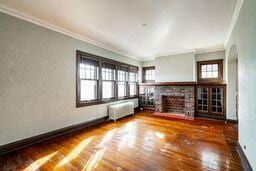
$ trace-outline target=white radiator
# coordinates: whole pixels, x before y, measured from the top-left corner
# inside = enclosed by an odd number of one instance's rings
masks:
[[[132,114],[134,114],[134,103],[132,102],[124,102],[126,103],[114,104],[109,106],[109,119],[116,121],[116,119]]]

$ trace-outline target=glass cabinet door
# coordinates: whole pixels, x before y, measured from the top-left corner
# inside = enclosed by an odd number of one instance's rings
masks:
[[[154,86],[140,86],[140,103],[141,107],[150,108],[150,109],[154,108]]]
[[[197,92],[197,96],[196,103],[197,101],[196,108],[196,115],[203,117],[208,117],[218,119],[224,119],[226,118],[225,109],[225,95],[226,91],[225,86],[219,85],[201,85],[196,88]]]
[[[223,113],[223,98],[224,92],[223,88],[215,87],[216,88],[211,88],[211,112],[221,114]]]
[[[154,86],[148,86],[147,93],[147,107],[152,108],[154,107]]]
[[[208,99],[209,97],[208,88],[203,87],[199,87],[198,89],[197,87],[197,111],[204,112],[208,112]]]
[[[140,101],[140,105],[143,107],[147,106],[146,105],[146,87],[144,86],[140,86],[140,95],[139,93],[140,98],[139,96]]]

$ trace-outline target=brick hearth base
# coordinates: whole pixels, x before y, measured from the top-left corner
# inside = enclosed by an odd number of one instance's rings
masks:
[[[177,114],[164,113],[158,112],[154,112],[153,115],[161,117],[168,119],[175,119],[173,120],[177,119],[190,120],[194,120],[194,117],[188,116]]]

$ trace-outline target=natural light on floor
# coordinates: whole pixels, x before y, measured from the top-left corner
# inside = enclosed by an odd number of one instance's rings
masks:
[[[60,167],[64,165],[70,161],[76,158],[82,151],[92,140],[95,136],[93,136],[84,140],[69,153],[64,159],[60,162],[59,163],[56,167]]]

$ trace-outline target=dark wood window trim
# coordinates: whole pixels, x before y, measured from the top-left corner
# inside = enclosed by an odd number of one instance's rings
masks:
[[[155,82],[155,80],[147,80],[145,79],[145,75],[147,70],[155,70],[155,66],[149,66],[147,67],[143,67],[142,70],[142,82],[145,83]]]
[[[223,81],[223,59],[219,59],[221,60],[217,60],[201,61],[197,62],[197,75],[198,83],[222,83]],[[208,64],[217,64],[218,66],[218,78],[202,78],[201,73],[202,73],[201,68],[202,65],[206,65]]]
[[[128,69],[128,74],[130,70],[130,69],[134,69],[135,67],[138,72],[138,67],[117,61],[109,59],[103,57],[88,53],[77,50],[76,53],[76,107],[80,107],[94,105],[107,103],[114,102],[120,100],[138,98],[138,89],[137,91],[137,95],[135,96],[129,96],[129,81],[128,83],[129,78],[128,77],[126,87],[127,95],[127,96],[122,98],[118,98],[118,69],[123,66],[127,67]],[[88,59],[94,60],[99,62],[99,70],[98,83],[98,87],[97,91],[98,95],[97,100],[85,101],[80,101],[80,70],[79,72],[80,64],[80,58],[83,57],[83,56]],[[114,65],[115,67],[115,86],[114,91],[115,89],[115,97],[110,99],[103,99],[102,96],[102,68],[104,63],[108,63]],[[136,83],[138,87],[138,80]]]

